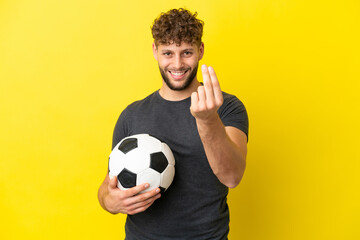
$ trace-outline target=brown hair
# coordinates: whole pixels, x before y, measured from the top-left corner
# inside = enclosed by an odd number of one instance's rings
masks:
[[[157,46],[160,44],[166,45],[175,43],[178,47],[183,42],[190,44],[197,44],[197,46],[200,46],[203,32],[203,28],[204,22],[196,18],[197,12],[193,14],[189,11],[180,7],[179,9],[172,9],[165,13],[161,13],[159,17],[155,19],[151,28],[155,44]]]

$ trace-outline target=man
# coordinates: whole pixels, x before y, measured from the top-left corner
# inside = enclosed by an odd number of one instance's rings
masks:
[[[163,82],[161,89],[142,100],[129,105],[121,114],[115,126],[113,138],[113,147],[124,137],[141,133],[147,133],[168,144],[172,150],[176,159],[175,176],[172,184],[166,192],[160,194],[160,189],[155,189],[146,193],[138,194],[150,185],[144,184],[124,191],[116,187],[117,179],[106,177],[99,189],[98,196],[101,206],[110,213],[123,213],[128,215],[125,227],[127,240],[157,239],[226,239],[229,231],[229,212],[226,200],[229,187],[233,188],[238,185],[244,173],[247,148],[248,119],[245,107],[236,97],[221,91],[214,69],[205,65],[201,66],[203,85],[197,80],[198,64],[204,53],[204,45],[201,41],[204,23],[186,9],[174,9],[160,15],[153,23],[152,32],[154,38],[153,53],[158,63]]]

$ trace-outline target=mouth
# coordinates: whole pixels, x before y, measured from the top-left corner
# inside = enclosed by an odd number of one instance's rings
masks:
[[[182,79],[189,70],[177,71],[169,71],[171,70],[168,71],[172,77],[173,78],[177,80],[178,80]]]

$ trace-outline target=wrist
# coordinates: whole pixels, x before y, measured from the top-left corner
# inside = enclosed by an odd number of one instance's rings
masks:
[[[103,198],[103,204],[104,204],[103,208],[107,211],[112,214],[116,214],[118,213],[114,207],[113,208],[113,203],[110,201],[112,201],[109,196],[109,194],[106,194]]]
[[[211,127],[212,126],[222,124],[221,120],[216,111],[214,114],[208,115],[205,117],[196,117],[196,123],[202,125]]]
[[[198,130],[200,136],[203,141],[212,141],[219,137],[227,135],[223,124],[217,113],[216,115],[210,118],[202,119],[196,119],[197,126]]]

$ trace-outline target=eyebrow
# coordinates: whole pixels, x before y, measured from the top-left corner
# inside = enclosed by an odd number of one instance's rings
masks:
[[[193,51],[195,50],[192,48],[188,48],[183,50],[180,52]],[[160,52],[173,52],[173,50],[168,49],[164,49]]]

